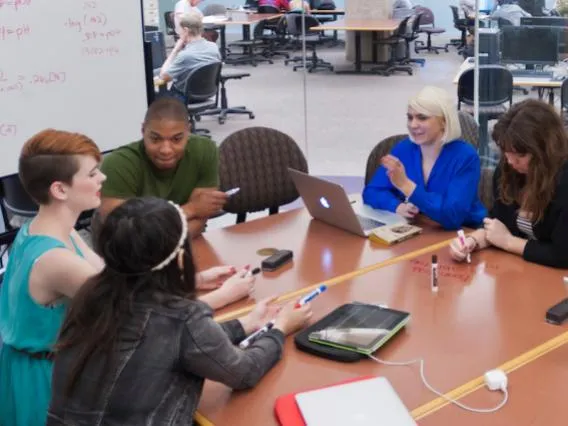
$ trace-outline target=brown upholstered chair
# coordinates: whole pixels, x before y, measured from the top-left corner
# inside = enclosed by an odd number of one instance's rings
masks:
[[[484,206],[490,211],[492,208],[494,203],[493,184],[493,179],[495,168],[493,167],[481,167],[481,174],[478,191],[479,197]]]
[[[247,213],[269,209],[270,214],[278,213],[279,206],[287,204],[297,199],[299,195],[289,175],[288,168],[292,168],[308,173],[307,160],[299,147],[291,137],[277,130],[263,127],[252,127],[235,132],[226,138],[221,144],[219,150],[219,166],[220,188],[224,191],[239,186],[240,192],[230,198],[224,208],[224,211],[237,214],[237,223],[245,222]]]
[[[379,142],[373,149],[369,155],[367,161],[365,179],[365,185],[367,185],[372,178],[379,166],[382,158],[389,153],[396,144],[404,139],[409,135],[406,134],[399,134],[384,139]]]
[[[470,143],[477,149],[479,142],[479,127],[472,115],[463,111],[458,111],[459,120],[462,133],[462,139]]]

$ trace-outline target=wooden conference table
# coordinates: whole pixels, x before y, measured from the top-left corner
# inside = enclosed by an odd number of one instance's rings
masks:
[[[316,27],[311,27],[310,30],[319,31],[331,30],[336,31],[355,31],[355,70],[341,71],[336,73],[355,73],[359,74],[368,73],[362,69],[361,48],[361,32],[372,32],[374,42],[378,32],[391,32],[397,29],[400,23],[400,20],[384,19],[353,19],[347,18],[326,23]],[[377,63],[377,49],[373,46],[372,53],[372,62]]]
[[[440,265],[440,290],[437,294],[430,291],[430,256],[422,238],[434,238],[433,234],[423,236],[400,244],[400,251],[407,245],[405,257],[377,268],[362,269],[361,273],[345,276],[345,281],[329,288],[327,292],[313,302],[314,322],[341,304],[356,300],[371,303],[385,303],[394,308],[411,312],[412,318],[408,326],[375,355],[387,360],[400,361],[422,358],[426,360],[426,376],[434,387],[445,392],[457,387],[561,334],[566,328],[549,325],[543,321],[546,309],[565,297],[561,271],[529,263],[513,255],[495,250],[488,250],[474,255],[472,264],[454,264],[442,243],[430,248],[437,252]],[[421,383],[417,367],[386,367],[367,359],[349,365],[323,359],[298,351],[290,336],[286,341],[284,358],[254,389],[246,391],[232,391],[220,383],[206,382],[197,417],[198,422],[205,425],[277,425],[273,413],[274,401],[278,396],[331,384],[354,377],[371,374],[386,376],[415,417],[419,418],[444,406]],[[323,278],[365,265],[374,257],[370,246],[359,248],[359,253],[345,263],[340,261],[334,273],[327,271],[322,262],[325,246],[334,254],[332,264],[358,247],[357,243],[340,237],[333,228],[313,221],[312,225],[320,229],[307,230],[303,211],[293,211],[270,225],[278,224],[277,233],[288,227],[288,231],[271,241],[283,241],[295,222],[302,231],[297,233],[304,245],[297,254],[298,263],[271,284],[271,280],[258,279],[265,295],[274,292],[274,287],[282,285],[293,292],[308,282],[317,283]],[[252,233],[253,221],[246,229],[239,226],[227,230],[228,234],[213,232],[206,240],[230,254],[229,238],[245,236],[243,245],[250,250],[239,250],[235,258],[248,254],[258,242]],[[420,252],[408,253],[411,244],[424,247]],[[303,263],[303,256],[309,256],[310,262]],[[306,251],[309,239],[315,241]],[[454,422],[439,425],[461,424]],[[288,243],[297,245],[298,241]]]
[[[506,406],[496,413],[484,416],[482,423],[485,426],[513,425],[518,426],[565,426],[567,422],[568,409],[566,405],[566,395],[568,391],[568,345],[563,345],[508,375],[510,398]],[[464,426],[477,426],[481,423],[478,415],[460,410],[453,406],[448,406],[419,421],[419,426],[457,425]],[[498,392],[494,393],[484,390],[479,390],[460,401],[470,406],[477,407],[486,407],[499,404],[502,395]]]
[[[294,259],[292,263],[274,272],[264,272],[256,277],[255,298],[260,299],[270,296],[288,293],[290,296],[309,291],[314,286],[324,282],[332,285],[334,278],[349,273],[353,274],[364,273],[367,268],[373,268],[385,262],[430,246],[445,245],[456,233],[442,231],[440,227],[432,222],[421,220],[418,224],[424,229],[422,235],[393,246],[383,246],[313,219],[305,209],[298,209],[229,227],[204,233],[202,238],[195,240],[193,244],[194,255],[199,269],[221,264],[229,264],[239,266],[250,264],[254,267],[258,266],[265,257],[257,254],[258,250],[262,248],[288,249],[293,251]],[[231,305],[217,314],[224,318],[227,312],[244,312],[256,302],[252,298]]]

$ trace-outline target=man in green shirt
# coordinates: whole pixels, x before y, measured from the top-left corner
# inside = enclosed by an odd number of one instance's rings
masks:
[[[99,211],[103,221],[109,212],[129,198],[141,196],[153,196],[163,198],[181,205],[188,218],[189,229],[193,237],[200,235],[204,228],[207,218],[221,210],[227,199],[227,194],[216,189],[218,185],[218,151],[214,142],[207,138],[190,134],[190,126],[186,109],[183,103],[173,98],[165,97],[157,100],[151,104],[146,114],[142,127],[143,139],[118,148],[105,157],[101,169],[107,177],[102,189],[102,202]]]

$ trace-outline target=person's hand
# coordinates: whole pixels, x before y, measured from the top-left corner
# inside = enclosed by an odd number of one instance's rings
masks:
[[[281,307],[274,303],[279,296],[274,296],[262,300],[256,304],[252,311],[246,316],[241,319],[241,323],[246,333],[249,334],[261,328],[274,318],[281,309]]]
[[[225,193],[214,188],[195,188],[192,193],[188,203],[190,212],[190,218],[194,216],[205,218],[213,215],[217,213],[222,209],[228,198],[228,197]]]
[[[486,240],[493,245],[506,251],[512,235],[505,225],[497,219],[485,218],[484,221],[484,228],[486,232]]]
[[[294,301],[285,305],[276,316],[274,327],[282,331],[286,335],[294,332],[304,326],[310,319],[312,316],[311,304],[307,303],[300,307],[296,308],[296,302]]]
[[[459,262],[464,261],[467,257],[467,255],[473,252],[476,246],[476,241],[471,237],[465,236],[465,245],[462,245],[459,238],[453,239],[450,245],[450,254],[453,259]]]
[[[173,50],[177,51],[175,52],[180,52],[186,46],[187,42],[187,38],[185,34],[182,34],[174,46]]]
[[[419,210],[414,204],[407,202],[403,203],[400,203],[396,209],[396,213],[399,215],[404,217],[408,219],[414,219],[417,214],[419,213]]]
[[[233,266],[217,266],[198,273],[197,280],[197,290],[213,290],[221,286],[225,281],[236,273],[236,268]]]
[[[406,174],[405,168],[401,161],[398,158],[391,155],[387,155],[382,158],[381,162],[387,171],[387,175],[394,186],[398,189],[402,191],[402,187],[403,188],[409,184],[409,180]]]
[[[254,290],[255,276],[248,273],[251,267],[245,267],[237,272],[223,283],[217,291],[222,293],[225,304],[231,303],[246,297]]]

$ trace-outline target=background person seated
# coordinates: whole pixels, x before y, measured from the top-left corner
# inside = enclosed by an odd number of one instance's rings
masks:
[[[184,102],[187,102],[186,97],[185,83],[191,72],[199,66],[213,62],[221,61],[221,57],[218,46],[214,43],[203,38],[202,36],[203,28],[202,15],[194,12],[191,12],[182,16],[180,20],[181,31],[179,40],[176,43],[174,48],[162,66],[159,76],[160,79],[166,82],[173,81],[173,85],[170,92]]]
[[[522,17],[531,17],[532,15],[524,10],[518,5],[516,0],[498,0],[498,8],[491,13],[491,18],[496,20],[500,18],[506,20],[510,22],[515,26],[520,26],[520,22]]]
[[[200,235],[204,228],[208,217],[220,211],[227,200],[227,194],[215,189],[218,185],[218,151],[214,142],[208,138],[190,134],[190,128],[186,107],[177,99],[170,97],[163,97],[152,103],[147,112],[142,127],[143,139],[118,148],[104,158],[102,169],[107,177],[102,189],[102,203],[99,211],[102,221],[115,208],[128,199],[141,196],[154,196],[173,201],[181,205],[189,219],[189,229],[193,237]],[[92,230],[96,239],[96,230]]]
[[[261,6],[272,6],[280,10],[281,11],[288,11],[290,7],[289,2],[289,0],[259,0],[258,4],[259,8]]]

